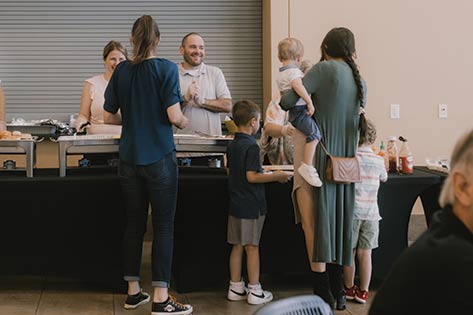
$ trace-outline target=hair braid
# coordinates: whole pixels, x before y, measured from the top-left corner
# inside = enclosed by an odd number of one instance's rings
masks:
[[[344,57],[345,62],[349,65],[352,70],[354,77],[355,82],[357,86],[358,92],[358,98],[360,102],[360,106],[364,107],[364,94],[363,85],[362,85],[360,73],[356,64],[353,59],[351,55],[349,55]]]
[[[355,62],[350,53],[350,55],[345,56],[344,61],[349,65],[352,70],[354,77],[355,82],[357,86],[358,92],[358,98],[360,102],[360,106],[363,107],[365,106],[364,101],[364,91],[363,86],[361,81],[361,77],[357,66]],[[359,127],[360,137],[365,137],[368,131],[367,130],[367,121],[364,113],[360,113],[359,123]]]

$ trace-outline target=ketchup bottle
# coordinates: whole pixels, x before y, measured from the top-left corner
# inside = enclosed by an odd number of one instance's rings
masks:
[[[399,139],[402,143],[401,149],[399,154],[400,166],[400,172],[404,174],[412,174],[413,172],[413,159],[412,152],[411,152],[407,143],[407,139],[401,136],[400,135]]]

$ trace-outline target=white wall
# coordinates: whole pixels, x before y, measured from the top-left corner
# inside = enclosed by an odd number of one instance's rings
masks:
[[[350,28],[355,33],[360,71],[367,82],[368,88],[368,98],[367,107],[368,115],[375,123],[378,129],[378,140],[385,139],[391,135],[402,135],[407,138],[414,155],[416,165],[423,165],[426,157],[443,157],[448,158],[456,140],[460,135],[473,127],[473,109],[470,93],[473,89],[473,43],[470,32],[473,28],[473,1],[463,0],[456,0],[448,2],[440,0],[414,0],[379,1],[361,0],[356,1],[344,0],[337,1],[301,0],[271,0],[271,34],[264,34],[271,37],[272,78],[278,69],[277,44],[280,39],[287,36],[290,29],[291,36],[301,39],[305,45],[306,57],[315,62],[320,58],[320,44],[325,34],[333,27],[342,26]],[[389,118],[390,104],[400,104],[402,118],[395,120]],[[448,104],[448,119],[438,119],[438,103]]]

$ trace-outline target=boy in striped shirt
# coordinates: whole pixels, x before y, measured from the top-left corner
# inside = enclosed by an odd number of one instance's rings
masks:
[[[372,151],[371,146],[376,141],[376,130],[372,122],[367,121],[367,127],[364,133],[360,133],[359,146],[357,152],[357,157],[360,167],[361,182],[355,184],[355,206],[353,220],[353,233],[352,237],[353,241],[352,245],[354,252],[352,266],[344,266],[344,277],[346,294],[347,300],[355,300],[360,303],[366,303],[368,296],[368,290],[371,277],[372,264],[371,255],[372,249],[378,248],[379,222],[380,218],[377,200],[377,196],[380,183],[387,181],[387,174],[383,158],[377,155]],[[355,253],[359,261],[360,287],[354,285],[355,262]]]

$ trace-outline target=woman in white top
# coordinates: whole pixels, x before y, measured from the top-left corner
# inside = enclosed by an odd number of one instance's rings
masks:
[[[283,110],[279,105],[279,91],[269,103],[267,108],[261,137],[259,142],[260,148],[261,160],[263,161],[265,155],[269,162],[274,165],[293,164],[293,153],[294,148],[292,138],[294,128],[288,121],[288,112]]]
[[[104,65],[106,70],[104,74],[97,75],[86,80],[83,90],[82,95],[79,115],[75,123],[76,130],[79,130],[82,125],[88,122],[91,124],[88,130],[88,134],[121,134],[121,126],[117,125],[110,125],[104,123],[103,115],[104,93],[110,79],[116,66],[122,61],[127,60],[127,49],[119,42],[115,41],[111,41],[104,47],[103,54]]]

